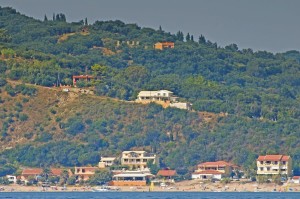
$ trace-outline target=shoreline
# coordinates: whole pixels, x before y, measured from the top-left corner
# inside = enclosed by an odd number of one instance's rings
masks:
[[[149,186],[142,186],[138,187],[132,186],[122,186],[114,187],[120,190],[111,192],[300,192],[300,184],[288,184],[278,185],[271,183],[259,184],[255,182],[233,182],[226,184],[206,182],[197,182],[190,180],[192,181],[188,181],[178,182],[172,185],[164,187],[155,186],[151,191]],[[0,186],[0,193],[3,192],[93,192],[93,189],[102,186],[93,186],[95,187],[87,186],[67,186],[65,190],[63,187],[55,186],[46,187],[36,186],[28,186],[12,184],[10,185],[6,185]]]

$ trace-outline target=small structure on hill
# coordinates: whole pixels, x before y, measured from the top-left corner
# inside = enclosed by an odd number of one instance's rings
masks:
[[[158,42],[154,44],[154,48],[157,49],[162,50],[166,48],[172,48],[173,49],[175,45],[174,42],[168,42],[164,41],[166,42]]]
[[[160,90],[158,91],[140,91],[138,95],[137,101],[156,101],[173,101],[175,102],[178,97],[173,96],[173,92],[166,90]]]
[[[146,104],[153,102],[154,102],[163,106],[164,108],[171,107],[188,110],[191,110],[193,105],[187,102],[178,102],[178,96],[177,98],[174,94],[173,96],[173,92],[166,90],[159,90],[157,91],[140,91],[137,97],[136,102]]]
[[[76,82],[79,80],[91,81],[91,79],[94,79],[94,76],[88,75],[74,75],[73,78],[73,86],[76,86]]]
[[[135,40],[129,41],[120,41],[118,40],[116,44],[117,48],[118,47],[125,44],[126,45],[130,47],[134,47],[139,45],[141,43],[138,41],[133,41]]]

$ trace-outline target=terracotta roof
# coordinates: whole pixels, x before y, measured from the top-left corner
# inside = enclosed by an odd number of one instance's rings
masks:
[[[291,179],[296,180],[300,179],[300,176],[292,176],[294,177]]]
[[[235,166],[233,164],[223,161],[217,161],[215,162],[205,162],[198,165],[199,166]]]
[[[294,175],[293,180],[300,180],[300,176],[295,176]]]
[[[282,157],[282,161],[288,161],[290,158],[290,156],[283,155],[285,156]]]
[[[62,169],[56,168],[51,168],[51,174],[56,176],[60,176],[62,172]]]
[[[38,168],[26,168],[28,169],[23,169],[22,174],[23,175],[38,175],[42,174],[43,170],[44,169]]]
[[[224,173],[214,170],[204,170],[206,171],[202,171],[193,173],[194,174],[210,174],[215,175],[220,174],[224,174]]]
[[[157,174],[158,175],[167,177],[168,176],[175,176],[176,174],[176,170],[159,170]]]
[[[282,155],[268,155],[264,156],[259,156],[257,160],[258,161],[285,161],[289,160],[290,156]]]
[[[23,175],[41,175],[43,173],[43,169],[41,168],[25,168],[27,169],[23,169],[22,174]],[[50,171],[51,169],[51,173],[50,175],[60,176],[62,172],[62,169],[56,168],[51,168]]]

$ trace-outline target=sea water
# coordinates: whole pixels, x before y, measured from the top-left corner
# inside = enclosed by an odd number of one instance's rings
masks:
[[[300,199],[300,193],[293,193],[265,192],[261,192],[257,193],[249,192],[203,192],[0,192],[0,198],[3,199],[66,199],[103,199],[229,199],[243,199],[241,198],[250,199],[262,199],[266,198],[277,199]]]

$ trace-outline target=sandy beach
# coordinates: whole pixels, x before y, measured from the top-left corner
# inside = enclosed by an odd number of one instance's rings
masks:
[[[223,184],[219,182],[214,183],[208,182],[202,182],[195,180],[190,180],[176,183],[165,187],[156,186],[150,191],[158,192],[180,192],[184,191],[191,192],[275,192],[300,192],[300,184],[296,184],[288,183],[290,184],[277,185],[273,183],[258,184],[257,182],[243,182],[237,181],[226,184]],[[63,187],[52,186],[45,188],[38,186],[27,186],[12,184],[13,185],[1,186],[0,188],[1,192],[56,192],[88,192],[93,191],[94,187],[86,186],[67,186],[65,190]],[[151,190],[149,186],[133,187],[125,186],[120,186],[118,191],[129,192],[134,192],[132,191],[141,192],[147,192]]]

